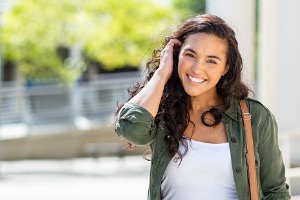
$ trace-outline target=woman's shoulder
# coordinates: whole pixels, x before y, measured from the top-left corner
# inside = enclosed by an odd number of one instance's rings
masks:
[[[253,134],[257,133],[258,134],[263,137],[268,137],[271,135],[277,134],[277,125],[276,118],[270,110],[262,103],[258,100],[251,98],[246,98],[247,102],[248,102],[249,110],[251,115],[251,119]]]
[[[264,116],[266,117],[271,115],[272,117],[273,115],[269,108],[261,102],[258,100],[253,98],[247,97],[246,100],[248,104],[249,108],[251,114],[255,115],[258,114],[263,117]]]

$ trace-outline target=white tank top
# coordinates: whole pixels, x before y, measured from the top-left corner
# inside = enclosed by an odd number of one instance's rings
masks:
[[[173,158],[168,165],[164,174],[161,186],[161,194],[163,200],[203,200],[201,199],[210,200],[238,200],[237,193],[233,176],[229,143],[216,144],[206,143],[187,139],[183,139],[188,143],[188,151],[183,157],[180,164],[180,160],[176,161],[177,153]],[[184,153],[184,146],[180,143],[180,151]]]

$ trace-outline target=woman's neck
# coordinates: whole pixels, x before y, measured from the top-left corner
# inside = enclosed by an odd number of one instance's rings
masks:
[[[213,107],[217,107],[222,106],[222,102],[220,97],[216,94],[214,95],[209,97],[205,96],[191,97],[190,98],[191,103],[190,112],[202,113],[212,108]]]

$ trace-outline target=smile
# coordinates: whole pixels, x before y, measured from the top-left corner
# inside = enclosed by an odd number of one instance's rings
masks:
[[[188,78],[193,82],[197,83],[201,83],[205,81],[206,81],[206,79],[200,78],[196,78],[190,75],[187,75]]]

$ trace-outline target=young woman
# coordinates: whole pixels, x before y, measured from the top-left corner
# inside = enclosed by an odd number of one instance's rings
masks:
[[[285,182],[285,170],[278,144],[278,133],[275,118],[269,110],[259,102],[248,97],[250,89],[241,81],[242,61],[234,31],[220,18],[213,15],[206,14],[195,16],[184,21],[178,28],[171,37],[167,37],[160,50],[155,50],[152,57],[147,64],[148,75],[144,83],[138,86],[132,91],[130,100],[117,110],[116,132],[130,143],[138,145],[149,145],[152,153],[148,200],[221,200],[250,199],[250,193],[247,169],[247,156],[245,136],[239,103],[240,99],[246,99],[252,118],[252,127],[259,195],[259,199],[290,199],[288,186]]]

